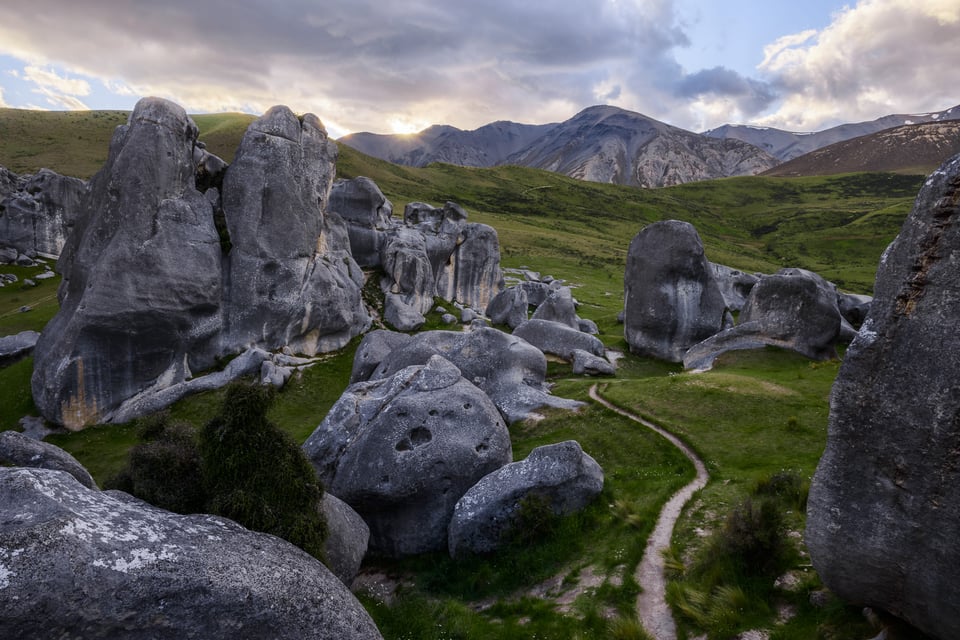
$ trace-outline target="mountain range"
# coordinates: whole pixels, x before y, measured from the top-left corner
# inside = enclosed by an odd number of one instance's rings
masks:
[[[934,113],[885,116],[872,121],[842,125],[818,132],[796,133],[779,129],[729,124],[700,134],[672,126],[638,113],[611,106],[592,106],[561,123],[526,125],[501,120],[467,132],[448,125],[435,125],[416,134],[388,135],[355,132],[337,140],[366,154],[406,166],[425,166],[432,162],[482,167],[510,164],[543,169],[586,180],[644,187],[660,187],[707,179],[771,172],[775,175],[795,175],[796,169],[780,174],[777,167],[821,148],[902,126],[908,126],[898,135],[900,145],[916,136],[914,147],[938,138],[940,147],[948,148],[952,129],[935,128],[912,133],[911,126],[960,120],[960,106]],[[859,170],[854,160],[833,160],[834,165]],[[860,147],[861,164],[870,163],[869,144]],[[883,142],[890,145],[889,152],[896,153],[896,143]],[[898,166],[888,170],[902,169],[904,165],[902,155]],[[807,162],[805,170],[818,171]],[[930,161],[916,163],[926,167]]]

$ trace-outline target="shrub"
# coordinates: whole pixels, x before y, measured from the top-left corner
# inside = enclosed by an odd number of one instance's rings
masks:
[[[561,519],[554,511],[549,499],[539,493],[529,493],[519,502],[514,521],[505,535],[506,540],[511,546],[523,547],[552,534],[556,529]]]
[[[789,548],[784,537],[784,523],[783,516],[778,506],[774,501],[767,499],[755,500],[748,497],[729,514],[716,540],[720,552],[730,557],[749,576],[771,576],[780,571],[789,552]]]
[[[182,514],[202,512],[207,501],[203,486],[200,458],[195,439],[194,429],[187,423],[169,423],[167,413],[161,413],[141,421],[137,432],[142,442],[131,449],[127,464],[120,472],[105,483],[105,488],[123,490],[156,506]]]
[[[266,415],[276,395],[271,387],[235,383],[228,387],[220,413],[201,429],[200,446],[203,474],[209,499],[207,507],[210,512],[230,518],[250,529],[273,534],[290,541],[316,557],[322,557],[326,528],[320,509],[323,489],[302,450],[293,440],[267,419]]]

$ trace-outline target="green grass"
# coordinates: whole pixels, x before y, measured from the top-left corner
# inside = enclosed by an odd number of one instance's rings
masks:
[[[650,190],[581,182],[550,173],[518,167],[468,169],[439,164],[420,169],[394,166],[341,146],[339,177],[372,177],[391,200],[398,216],[410,201],[461,203],[474,221],[492,224],[499,233],[503,267],[525,266],[573,283],[581,316],[596,321],[607,347],[627,350],[616,316],[622,307],[623,272],[629,240],[649,222],[673,218],[692,222],[703,239],[708,259],[748,271],[772,272],[785,265],[813,269],[850,291],[870,293],[878,257],[897,232],[923,180],[919,175],[863,174],[810,178],[735,178]],[[534,543],[487,557],[455,562],[440,553],[379,566],[407,582],[394,605],[365,600],[387,638],[643,638],[631,616],[638,587],[631,577],[660,506],[669,494],[692,476],[692,468],[670,446],[630,421],[592,405],[579,413],[549,412],[545,420],[511,427],[515,458],[520,459],[536,446],[573,438],[604,467],[607,482],[599,500],[581,514],[559,523],[553,533]],[[713,371],[696,375],[683,373],[679,366],[626,355],[619,363],[617,378],[604,381],[608,399],[657,421],[689,442],[707,462],[712,481],[685,511],[673,540],[674,589],[714,605],[689,605],[718,615],[712,634],[731,625],[759,625],[773,630],[773,638],[799,640],[830,632],[838,639],[863,630],[860,615],[836,603],[822,610],[809,606],[808,593],[819,586],[815,574],[793,595],[746,584],[719,590],[688,571],[708,546],[701,532],[718,529],[726,516],[761,480],[786,469],[809,479],[824,446],[829,392],[839,363],[812,363],[787,351],[767,350],[727,354],[718,360]],[[46,166],[65,174],[88,177],[100,168],[113,127],[127,120],[124,112],[61,114],[0,110],[0,164],[22,173]],[[355,342],[293,379],[280,394],[268,418],[301,442],[320,422],[348,383]],[[111,425],[49,438],[75,455],[100,482],[117,471],[137,436],[133,425]],[[0,288],[0,335],[41,328],[56,311],[56,278],[31,289]],[[0,429],[15,428],[20,416],[34,412],[29,383],[31,359],[0,370]],[[224,114],[194,117],[211,152],[230,159],[250,116]],[[556,576],[569,586],[591,571],[601,577],[599,586],[583,594],[563,613],[549,599],[532,596],[534,586]],[[215,414],[224,393],[212,392],[187,398],[171,408],[172,418],[203,425]],[[556,395],[586,400],[590,380],[571,376],[569,365],[550,363]],[[798,615],[786,624],[774,626],[776,598],[796,605]],[[721,619],[744,595],[749,600],[748,617]],[[803,531],[801,508],[785,515],[792,530]],[[681,634],[694,635],[696,623],[681,617]],[[438,328],[438,318],[428,315],[428,327]],[[0,267],[0,272],[27,273],[14,267]]]

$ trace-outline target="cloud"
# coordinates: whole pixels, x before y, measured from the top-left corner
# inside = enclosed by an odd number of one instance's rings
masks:
[[[3,89],[4,88],[0,87],[0,108],[5,108],[10,106],[4,101],[4,94]]]
[[[41,87],[58,93],[76,96],[85,96],[90,94],[90,86],[88,82],[82,79],[68,78],[60,76],[52,69],[43,69],[37,66],[29,65],[24,68],[23,78],[28,81],[36,84]]]
[[[682,98],[715,100],[728,103],[744,119],[753,117],[771,106],[778,97],[775,90],[770,84],[763,81],[746,77],[732,70],[720,66],[699,71],[682,77],[677,87],[677,95]]]
[[[960,58],[960,0],[862,0],[854,7],[847,7],[836,15],[828,27],[816,33],[805,32],[781,39],[767,47],[761,69],[784,98],[778,109],[760,121],[764,124],[795,130],[808,130],[845,121],[866,120],[890,113],[926,111],[936,104],[937,109],[953,106],[958,100],[956,88],[960,83],[960,68],[953,62]]]

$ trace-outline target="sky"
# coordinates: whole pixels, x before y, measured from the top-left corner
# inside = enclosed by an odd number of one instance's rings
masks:
[[[469,130],[497,120],[536,124],[564,121],[588,106],[609,103],[689,130],[701,131],[727,123],[770,126],[793,131],[813,131],[890,114],[938,111],[960,104],[960,0],[487,0],[18,0],[21,11],[7,5],[0,26],[0,107],[63,110],[86,109],[131,109],[140,97],[161,96],[179,103],[190,113],[237,111],[260,114],[276,103],[318,115],[334,138],[351,132],[410,133],[438,123]]]

